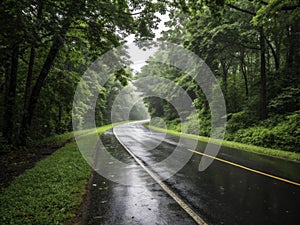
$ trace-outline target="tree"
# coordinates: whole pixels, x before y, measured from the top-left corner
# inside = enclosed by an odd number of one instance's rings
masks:
[[[6,82],[6,94],[4,107],[6,112],[5,126],[2,130],[5,135],[6,139],[11,139],[12,133],[16,133],[20,130],[19,138],[23,144],[29,134],[33,119],[36,115],[39,102],[43,101],[40,97],[42,90],[51,74],[58,67],[58,63],[63,54],[60,54],[63,48],[67,46],[71,48],[74,43],[84,43],[81,47],[86,48],[80,50],[82,55],[77,57],[83,57],[87,56],[86,65],[98,56],[113,47],[118,46],[123,38],[131,33],[135,33],[137,38],[141,38],[145,39],[153,37],[153,33],[151,29],[156,26],[158,19],[154,13],[158,11],[164,12],[164,3],[154,3],[147,1],[101,1],[97,0],[85,1],[76,1],[72,0],[62,1],[44,0],[18,1],[16,4],[11,1],[6,0],[1,2],[1,15],[4,23],[1,26],[3,32],[0,37],[1,48],[5,54],[1,55],[1,62],[10,62],[5,64]],[[14,107],[16,100],[16,93],[21,90],[23,98],[23,109],[17,112]],[[18,76],[22,80],[26,79],[25,86],[17,82]],[[21,58],[22,63],[22,67],[19,74],[17,64]],[[20,127],[16,121],[21,117]],[[26,76],[24,73],[24,66],[27,66]],[[8,74],[8,67],[12,68]],[[60,112],[63,107],[58,107]]]
[[[295,119],[299,112],[299,98],[294,97],[298,94],[299,78],[299,31],[299,15],[300,6],[298,1],[281,1],[277,0],[265,1],[250,1],[246,0],[240,1],[186,1],[169,1],[170,20],[167,24],[170,29],[166,31],[161,39],[183,45],[205,60],[218,79],[222,87],[226,102],[229,121],[229,132],[235,132],[240,129],[255,126],[266,126],[270,129],[286,115],[295,114]],[[206,128],[202,135],[209,135],[209,125],[202,122],[209,120],[209,108],[203,94],[191,80],[187,79],[185,75],[168,69],[168,71],[160,72],[162,76],[167,77],[189,91],[190,96],[193,96],[194,104],[198,110],[198,121]],[[159,100],[153,99],[147,104],[155,108],[149,112],[155,115],[159,107],[165,104]],[[172,111],[162,109],[164,118],[170,118]],[[150,74],[149,69],[145,68],[144,74]],[[170,123],[177,125],[178,121],[174,121]],[[234,137],[234,133],[230,133],[229,137]],[[247,131],[241,130],[239,134]],[[192,124],[187,124],[192,128]],[[251,131],[256,131],[254,127]]]

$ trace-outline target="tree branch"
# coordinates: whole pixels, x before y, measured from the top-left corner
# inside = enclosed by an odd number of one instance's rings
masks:
[[[281,10],[285,10],[286,11],[290,10],[294,10],[298,8],[299,6],[300,8],[300,4],[296,5],[292,5],[286,6],[281,7]],[[266,2],[262,0],[259,2],[264,5],[268,5],[268,2]]]
[[[141,14],[143,11],[138,12],[134,13],[130,13],[122,11],[120,11],[118,12],[123,14],[132,16]]]
[[[240,8],[232,4],[227,4],[227,6],[231,8],[239,11],[242,12],[246,13],[253,16],[256,16],[256,13],[250,11],[245,9]]]
[[[264,38],[266,42],[270,48],[273,56],[274,57],[275,65],[276,70],[278,70],[280,65],[279,64],[278,56],[277,55],[274,48],[271,43],[264,34]]]

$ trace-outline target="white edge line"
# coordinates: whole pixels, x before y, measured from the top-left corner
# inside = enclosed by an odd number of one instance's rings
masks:
[[[165,192],[175,200],[180,206],[183,209],[200,225],[207,225],[207,223],[196,213],[181,199],[161,180],[160,179],[160,178],[144,165],[143,162],[134,155],[121,141],[117,135],[115,131],[115,128],[119,127],[117,126],[113,128],[113,133],[119,142],[127,151],[142,168],[159,184]]]

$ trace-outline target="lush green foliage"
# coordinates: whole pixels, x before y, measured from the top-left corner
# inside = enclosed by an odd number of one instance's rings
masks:
[[[78,149],[75,142],[68,144],[47,158],[37,163],[35,167],[27,171],[18,177],[5,189],[1,190],[0,199],[0,224],[72,224],[72,220],[78,207],[82,200],[82,195],[84,194],[87,181],[90,175],[90,168]],[[61,141],[69,138],[70,134],[53,137],[43,142],[46,143],[50,141]],[[101,134],[112,127],[112,125],[108,125],[103,127],[98,128],[97,132]]]
[[[262,154],[270,156],[282,158],[291,160],[300,161],[300,153],[298,152],[291,152],[278,149],[261,147],[249,144],[245,144],[237,142],[230,141],[224,140],[220,143],[220,140],[211,140],[212,142],[220,144],[227,147],[234,148],[234,149],[247,151],[259,154]],[[206,143],[210,140],[208,137],[194,135],[192,134],[182,133],[175,130],[169,129],[171,128],[165,129],[163,129],[158,127],[146,125],[145,126],[157,131],[164,132],[170,134],[179,136],[180,135],[184,137],[189,138],[195,139]]]
[[[220,83],[226,102],[228,120],[226,138],[230,140],[272,148],[277,148],[295,152],[299,152],[299,117],[300,101],[299,94],[300,78],[299,74],[300,68],[300,47],[299,43],[300,35],[300,4],[296,1],[250,1],[246,0],[238,1],[188,1],[170,1],[170,20],[167,24],[170,29],[164,33],[162,40],[178,43],[183,45],[203,59],[212,70]],[[211,116],[210,109],[212,102],[208,102],[200,89],[187,74],[182,73],[174,68],[149,63],[140,73],[141,77],[150,75],[163,77],[173,81],[178,85],[184,88],[191,98],[198,111],[197,115],[190,115],[187,121],[182,124],[183,130],[189,133],[209,136],[211,132]],[[172,108],[161,99],[150,98],[146,101],[150,108],[151,117],[161,117],[166,120],[169,128],[180,131],[178,116]],[[167,88],[161,85],[155,88],[163,93]],[[200,130],[197,129],[196,123],[200,124]]]
[[[99,56],[111,49],[122,44],[128,35],[133,34],[139,39],[153,39],[153,29],[159,20],[155,13],[158,12],[165,13],[165,4],[161,2],[127,0],[117,1],[107,1],[93,0],[89,1],[77,0],[68,0],[64,1],[54,0],[22,0],[18,1],[4,0],[0,4],[0,27],[1,31],[0,38],[0,131],[0,140],[5,143],[24,145],[28,138],[36,139],[71,130],[72,101],[76,87],[84,72],[91,63]],[[123,69],[116,72],[112,78],[105,86],[96,87],[99,91],[99,100],[97,104],[97,125],[107,124],[111,118],[107,116],[111,101],[121,87],[126,84],[131,72]],[[82,102],[80,110],[85,110],[89,107]]]
[[[228,139],[239,142],[261,146],[266,147],[271,147],[277,149],[281,149],[296,152],[300,152],[299,146],[300,146],[299,136],[300,134],[300,112],[298,110],[293,114],[280,119],[272,117],[262,122],[256,126],[251,127],[244,129],[240,129],[235,132],[228,135]],[[229,123],[229,127],[233,124]]]
[[[44,0],[17,1],[3,0],[0,6],[1,31],[0,38],[0,141],[3,148],[9,149],[13,146],[22,145],[55,134],[70,131],[72,127],[72,103],[75,90],[84,72],[98,56],[123,43],[128,35],[135,34],[136,38],[141,40],[154,38],[153,29],[157,27],[158,18],[156,12],[165,13],[167,9],[171,20],[166,23],[169,29],[165,31],[162,40],[179,44],[192,51],[205,61],[217,78],[224,94],[227,108],[228,128],[227,139],[295,151],[299,133],[291,121],[299,113],[300,75],[300,47],[299,43],[300,25],[299,2],[295,0],[250,1],[246,0],[166,1],[124,0],[120,1]],[[189,75],[173,67],[148,63],[139,76],[161,76],[171,80],[186,90],[198,111],[196,115],[189,115],[189,119],[183,123],[184,129],[191,133],[209,136],[211,131],[210,105],[202,91]],[[128,60],[124,59],[124,68],[114,73],[106,84],[94,86],[99,93],[96,108],[96,122],[98,126],[110,123],[110,112],[114,99],[122,88],[132,77],[130,69],[126,68]],[[151,116],[164,117],[169,125],[178,130],[179,119],[172,106],[160,98],[150,98],[146,100]],[[80,125],[83,119],[81,115],[90,110],[90,105],[81,101],[74,110],[78,112],[76,119]],[[142,107],[134,107],[129,119],[143,118],[140,114],[147,114]],[[168,90],[162,85],[154,86],[150,84],[148,88],[162,92]],[[85,90],[86,97],[94,94],[91,90]],[[200,125],[200,131],[196,130],[195,119]]]
[[[63,223],[74,216],[74,210],[81,201],[81,196],[89,174],[89,168],[86,163],[81,157],[80,153],[76,147],[76,143],[73,143],[66,146],[59,151],[48,158],[38,163],[34,169],[27,171],[19,177],[6,189],[1,192],[1,217],[0,219],[2,224],[48,224]]]

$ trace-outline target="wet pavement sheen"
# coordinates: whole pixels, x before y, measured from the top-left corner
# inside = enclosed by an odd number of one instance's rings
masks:
[[[209,224],[248,225],[275,225],[298,224],[300,220],[299,204],[300,200],[300,187],[247,171],[215,160],[208,169],[202,172],[197,171],[202,155],[193,154],[188,163],[177,173],[164,182]],[[94,172],[90,187],[86,224],[146,224],[196,224],[182,208],[170,197],[162,189],[159,185],[154,183],[147,185],[152,179],[146,172],[142,170],[134,160],[118,142],[111,131],[102,136],[102,141],[105,147],[112,155],[135,169],[130,173],[114,172],[113,176],[123,175],[134,185],[140,186],[123,185],[110,181]],[[153,171],[159,175],[163,173],[163,168],[154,166],[169,156],[178,142],[178,138],[158,132],[151,132],[140,123],[131,123],[115,130],[121,141],[141,160]],[[293,162],[223,147],[217,157],[294,181],[300,181],[300,164]],[[205,147],[205,143],[199,143],[197,150],[202,152]],[[180,144],[185,145],[188,141]],[[184,146],[181,151],[185,151]],[[160,143],[161,139],[165,141]]]
[[[152,179],[144,170],[138,170],[131,174],[126,174],[126,179],[132,179],[132,186],[119,184],[111,181],[98,174],[94,171],[89,189],[87,214],[84,223],[85,224],[125,225],[129,224],[138,225],[150,225],[171,224],[176,225],[191,224],[196,224],[192,218],[170,197],[163,190],[159,185],[154,183],[150,185],[141,185],[139,184],[144,183],[145,179]],[[114,136],[111,131],[104,134],[101,139],[106,149],[115,157],[133,167],[139,167],[132,157],[122,147]]]

